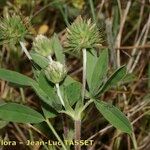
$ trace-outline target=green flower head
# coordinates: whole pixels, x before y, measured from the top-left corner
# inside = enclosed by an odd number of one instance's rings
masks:
[[[40,35],[37,36],[33,42],[33,50],[34,50],[41,55],[46,57],[52,54],[53,52],[52,45],[52,41],[45,36],[40,34]]]
[[[60,83],[63,79],[64,81],[64,77],[65,78],[67,74],[67,70],[65,66],[62,64],[56,61],[52,61],[46,68],[45,70],[45,74],[48,80],[55,84],[58,83]]]
[[[19,16],[13,15],[14,16],[4,17],[6,18],[1,18],[0,25],[0,44],[3,43],[10,43],[15,44],[19,42],[20,41],[22,41],[27,33],[27,31],[26,27],[23,22],[21,18]]]
[[[94,25],[91,21],[91,19],[87,20],[83,20],[80,15],[71,26],[70,24],[70,26],[67,29],[67,41],[66,46],[68,50],[78,54],[80,53],[81,49],[86,48],[90,48],[94,47],[98,44],[101,44],[102,40],[102,36],[101,36],[97,27],[95,23]]]

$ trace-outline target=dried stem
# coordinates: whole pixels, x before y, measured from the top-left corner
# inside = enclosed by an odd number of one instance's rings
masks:
[[[141,32],[141,34],[140,34],[138,39],[134,46],[135,47],[132,51],[132,52],[131,56],[133,56],[133,57],[131,57],[128,63],[127,65],[127,69],[130,73],[130,70],[132,66],[132,65],[134,62],[134,55],[135,56],[137,52],[137,48],[136,48],[140,43],[146,31],[147,27],[148,21],[147,22],[144,26]],[[142,45],[144,45],[143,43]]]
[[[131,73],[132,73],[138,62],[138,60],[139,60],[142,53],[141,50],[140,50],[137,55],[135,59],[133,58],[130,59],[128,64],[127,68],[130,74]],[[143,46],[145,43],[149,32],[150,26],[150,13],[148,19],[148,20],[142,31],[145,29],[145,34],[143,35],[142,44]],[[133,49],[132,54],[133,57],[137,52],[137,49]],[[142,35],[138,38],[140,39],[136,42],[139,42],[136,44],[140,43],[140,42]]]
[[[105,22],[106,24],[106,28],[107,36],[108,46],[110,50],[110,60],[112,65],[113,63],[113,68],[116,69],[117,68],[116,59],[117,61],[116,57],[116,54],[114,45],[114,41],[112,29],[112,21],[109,19],[108,18]]]
[[[116,46],[117,48],[120,47],[121,43],[121,39],[124,26],[127,16],[127,15],[129,11],[129,9],[131,5],[131,1],[128,1],[126,8],[124,12],[124,14],[121,19],[122,20],[120,25],[120,29],[116,39]],[[117,66],[120,67],[120,52],[118,49],[117,54]]]

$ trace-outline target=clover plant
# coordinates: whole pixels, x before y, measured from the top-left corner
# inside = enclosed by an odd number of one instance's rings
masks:
[[[109,65],[109,54],[107,49],[102,49],[98,51],[96,49],[97,46],[102,44],[102,37],[100,32],[96,25],[91,22],[91,20],[84,20],[80,17],[78,17],[73,24],[68,27],[66,35],[67,35],[65,47],[63,47],[57,35],[55,33],[50,39],[43,35],[38,35],[33,42],[32,51],[31,49],[30,54],[25,47],[23,42],[20,41],[22,48],[28,57],[31,61],[33,68],[34,75],[33,79],[17,72],[1,68],[0,71],[0,79],[7,81],[14,84],[18,87],[31,87],[39,97],[41,102],[41,108],[42,112],[35,110],[31,107],[20,104],[14,103],[2,103],[0,106],[0,119],[12,122],[23,123],[38,124],[45,121],[61,144],[62,149],[66,150],[69,149],[64,143],[52,125],[50,119],[55,117],[62,113],[70,117],[74,123],[74,140],[78,140],[82,139],[81,134],[81,127],[83,116],[83,112],[93,103],[97,109],[103,116],[107,120],[116,128],[121,131],[126,133],[131,134],[132,130],[131,124],[126,117],[118,108],[111,104],[101,99],[101,95],[103,94],[111,88],[113,88],[118,85],[127,74],[125,66],[122,66],[116,70],[110,75],[108,75]],[[68,74],[65,57],[65,52],[79,56],[83,58],[83,79],[82,83],[78,82]],[[76,150],[80,150],[82,146],[78,145],[74,145]]]

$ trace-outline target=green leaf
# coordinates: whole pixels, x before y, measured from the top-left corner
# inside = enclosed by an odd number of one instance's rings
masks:
[[[72,83],[77,82],[76,80],[71,77],[72,76],[66,75],[68,76],[64,79],[63,84],[66,86]]]
[[[49,98],[52,103],[53,107],[57,108],[58,105],[58,110],[61,105],[61,103],[57,95],[56,96],[56,92],[54,90],[54,85],[51,85],[45,77],[44,72],[43,74],[42,70],[39,76],[39,79],[38,80],[39,86],[45,93]]]
[[[102,51],[98,59],[94,68],[94,70],[92,75],[91,86],[90,85],[91,89],[90,89],[92,94],[96,92],[94,91],[97,91],[103,82],[103,81],[107,74],[108,68],[108,50],[106,49]]]
[[[31,84],[35,82],[34,80],[26,76],[14,71],[12,71],[5,69],[0,69],[0,79],[13,83],[23,86],[30,86]]]
[[[132,127],[130,123],[126,117],[119,109],[112,105],[102,101],[96,101],[95,99],[95,104],[97,108],[104,117],[107,120],[115,127],[123,132],[131,134],[132,130]]]
[[[117,85],[118,83],[119,82],[125,77],[126,73],[126,68],[127,67],[123,66],[121,67],[112,74],[111,76],[106,82],[100,89],[98,93],[99,94],[103,93],[104,92],[110,88]]]
[[[50,106],[45,103],[42,103],[42,108],[44,115],[46,119],[51,118],[53,118],[57,116],[58,114],[55,109],[54,109]]]
[[[67,96],[67,98],[69,102],[70,105],[72,106],[78,101],[81,99],[81,84],[77,82],[73,82],[75,83],[72,83],[65,87],[65,92]]]
[[[45,93],[46,92],[42,90],[37,83],[36,84],[32,84],[32,87],[41,100],[52,107],[54,107],[54,105],[52,99]]]
[[[87,61],[88,59],[87,64],[87,73],[86,71],[87,77],[87,82],[90,90],[91,88],[91,82],[92,76],[94,69],[95,66],[98,58],[97,59],[96,53],[94,49],[89,50],[91,51],[87,51]]]
[[[46,68],[44,67],[48,66],[49,62],[48,59],[47,59],[44,57],[36,53],[32,52],[30,54],[33,60],[36,64],[42,68]]]
[[[52,39],[53,43],[52,41],[53,45],[52,46],[55,53],[55,54],[57,61],[62,62],[60,63],[65,64],[65,56],[63,52],[63,47],[61,45],[58,37],[57,34],[53,34],[55,35],[52,37]]]
[[[44,121],[44,119],[42,115],[36,111],[32,109],[31,108],[20,104],[12,103],[6,103],[8,104],[4,104],[0,105],[0,119],[7,121],[15,122],[20,123],[39,123]]]
[[[132,73],[128,73],[130,74],[126,74],[124,78],[123,77],[122,81],[123,84],[130,83],[131,83],[137,80],[137,77]]]
[[[67,85],[74,84],[75,83],[80,85],[81,86],[82,86],[80,82],[77,81],[70,76],[68,75],[65,79],[63,83],[64,86],[69,86]],[[91,98],[92,97],[90,93],[86,90],[85,92],[85,96],[88,98]]]

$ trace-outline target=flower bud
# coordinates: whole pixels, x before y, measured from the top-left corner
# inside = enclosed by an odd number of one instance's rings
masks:
[[[38,53],[41,55],[46,57],[52,54],[53,53],[51,40],[46,37],[47,36],[42,35],[38,35],[35,39],[33,43],[33,49]]]
[[[65,66],[62,64],[58,62],[54,61],[53,61],[46,67],[45,72],[45,74],[48,80],[54,83],[54,84],[59,83],[65,78],[67,74],[67,70]]]

